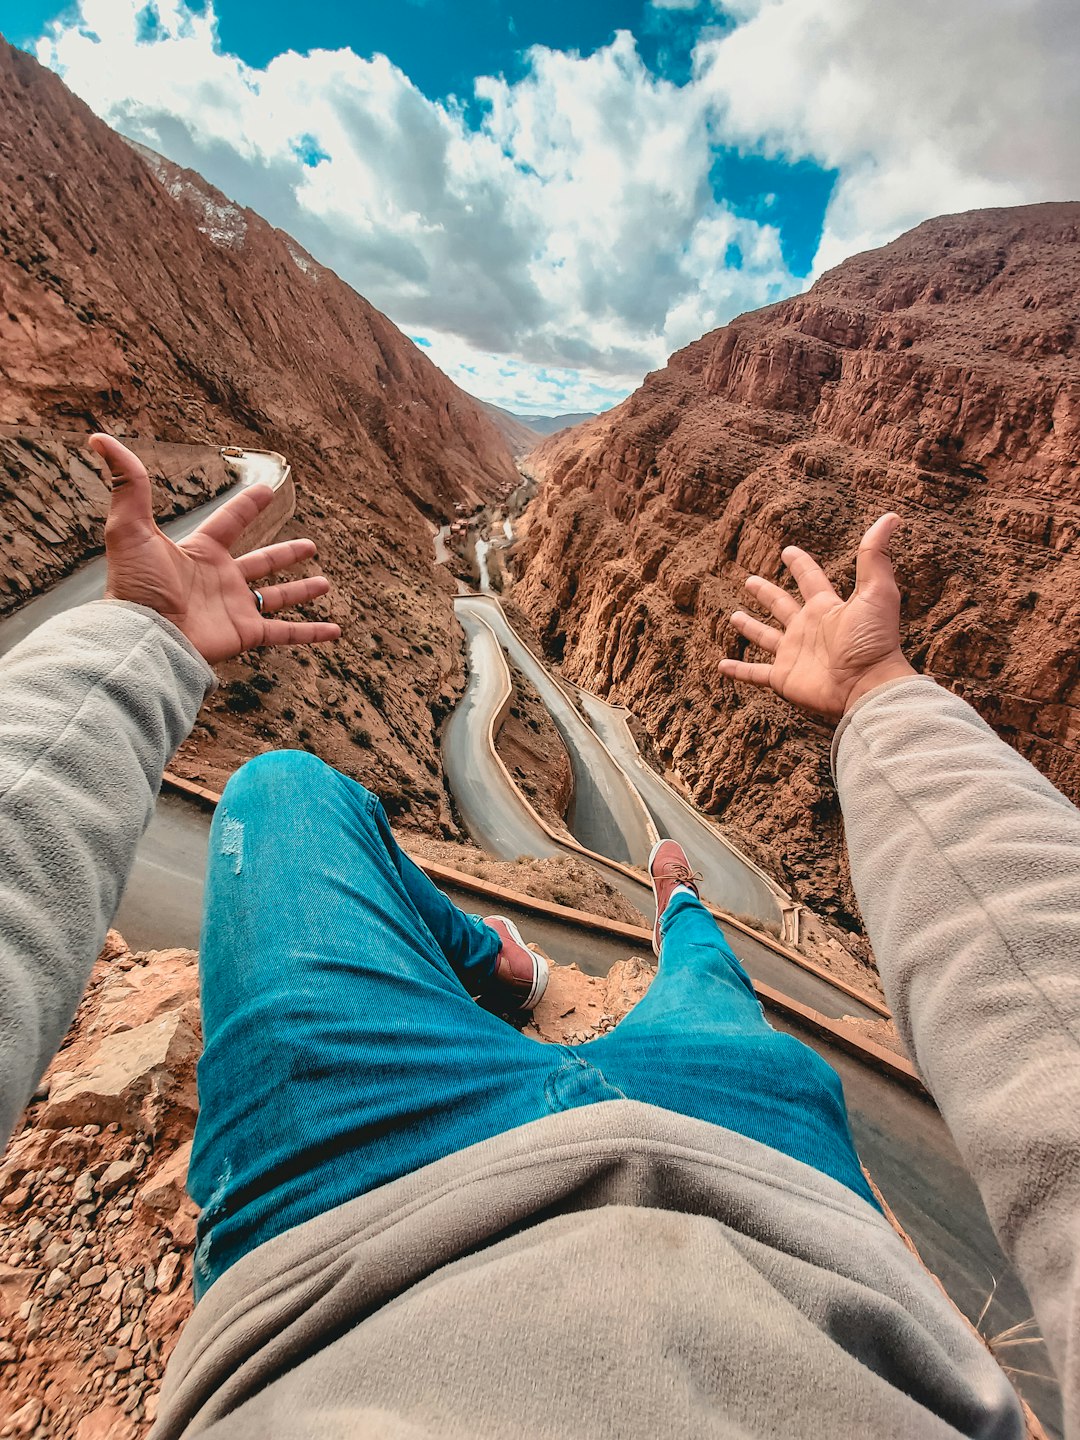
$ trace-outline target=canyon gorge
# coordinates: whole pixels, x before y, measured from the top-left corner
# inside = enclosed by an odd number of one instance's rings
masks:
[[[860,927],[843,860],[841,824],[828,771],[828,730],[773,697],[731,685],[716,668],[722,654],[742,654],[746,644],[728,626],[751,571],[778,578],[780,549],[795,541],[820,556],[837,584],[848,584],[864,526],[885,508],[905,517],[895,556],[904,597],[903,630],[913,662],[969,698],[1001,733],[1069,795],[1078,798],[1080,364],[1074,278],[1080,268],[1080,204],[1052,204],[931,220],[892,244],[842,263],[806,293],[740,318],[680,351],[619,407],[543,441],[520,461],[540,493],[517,526],[509,600],[566,676],[636,711],[640,740],[747,852],[800,900],[856,934]],[[383,795],[394,819],[443,839],[460,838],[442,773],[437,737],[465,679],[452,573],[431,563],[433,524],[507,497],[519,479],[514,459],[531,443],[516,418],[473,400],[436,369],[412,341],[288,237],[192,174],[130,144],[100,121],[30,56],[0,44],[0,614],[15,607],[101,548],[107,492],[84,438],[95,428],[109,429],[139,448],[152,471],[160,515],[174,514],[228,484],[218,447],[272,448],[287,454],[297,479],[298,510],[283,535],[310,534],[335,590],[313,609],[343,623],[342,642],[310,654],[255,654],[225,667],[221,686],[174,764],[180,775],[218,789],[243,758],[273,745],[309,747]],[[551,779],[565,762],[555,749],[526,763]],[[506,743],[531,742],[517,716]]]
[[[905,645],[914,664],[971,701],[984,717],[1073,800],[1080,800],[1080,478],[1080,351],[1077,344],[1080,204],[1062,203],[969,213],[929,221],[884,248],[848,259],[802,295],[737,319],[677,353],[618,408],[543,443],[524,463],[541,485],[519,553],[515,599],[569,678],[637,712],[656,757],[756,860],[803,901],[855,932],[859,922],[843,857],[840,815],[829,773],[829,730],[769,694],[734,685],[718,673],[720,657],[754,653],[727,622],[733,608],[753,608],[742,587],[749,572],[783,583],[780,549],[795,542],[818,557],[841,592],[852,583],[858,539],[875,516],[895,508],[905,521],[894,545]]]

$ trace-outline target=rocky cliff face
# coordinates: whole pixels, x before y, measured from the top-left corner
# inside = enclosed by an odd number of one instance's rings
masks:
[[[389,794],[393,806],[432,826],[447,815],[433,739],[433,726],[458,691],[461,658],[448,576],[432,567],[431,522],[509,490],[517,477],[507,445],[488,417],[382,315],[290,239],[189,173],[123,141],[29,56],[0,42],[0,532],[0,610],[25,598],[100,545],[105,495],[85,455],[71,459],[76,436],[100,427],[147,442],[273,448],[289,456],[297,479],[300,505],[291,532],[312,534],[336,591],[327,605],[345,628],[341,644],[311,656],[278,655],[233,667],[192,751],[183,753],[179,768],[217,784],[239,759],[269,744],[304,744]],[[221,488],[221,472],[188,466],[178,478],[165,463],[157,472],[166,509]]]
[[[1080,204],[1052,204],[939,218],[828,273],[806,294],[736,320],[678,353],[619,408],[534,450],[528,465],[543,482],[524,550],[525,573],[516,593],[573,679],[634,708],[660,756],[751,853],[807,902],[855,926],[854,904],[842,859],[839,814],[828,772],[826,731],[768,695],[735,687],[717,673],[717,658],[747,648],[726,622],[732,608],[748,605],[741,584],[750,571],[778,579],[782,546],[796,542],[820,556],[835,583],[850,585],[858,539],[869,520],[894,507],[907,522],[895,548],[907,649],[914,663],[969,699],[1001,734],[1074,799],[1080,799],[1080,472],[1080,314]]]

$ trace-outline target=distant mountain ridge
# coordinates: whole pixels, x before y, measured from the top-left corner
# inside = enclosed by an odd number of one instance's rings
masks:
[[[541,435],[548,436],[567,428],[571,428],[596,418],[599,412],[582,412],[553,416],[513,414],[513,418],[524,424]]]
[[[511,412],[491,402],[479,400],[477,402],[488,415],[503,435],[515,458],[521,458],[537,445],[541,439],[558,432],[596,418],[596,413],[592,412],[559,416],[532,416]]]

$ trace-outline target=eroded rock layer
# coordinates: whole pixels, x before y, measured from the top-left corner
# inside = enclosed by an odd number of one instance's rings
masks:
[[[393,807],[432,827],[448,816],[432,730],[461,687],[460,642],[451,607],[452,580],[432,565],[431,522],[509,490],[518,478],[507,445],[489,418],[381,314],[285,235],[188,172],[124,142],[29,56],[0,42],[0,532],[0,610],[27,597],[101,545],[105,492],[73,437],[101,427],[142,441],[279,449],[293,464],[300,496],[292,533],[312,534],[336,592],[322,607],[345,626],[341,644],[308,657],[282,655],[233,667],[181,769],[216,784],[245,756],[270,744],[304,744],[386,793]],[[221,486],[211,466],[160,490],[170,509]]]
[[[528,459],[542,483],[524,550],[524,575],[515,593],[573,679],[634,708],[664,761],[759,860],[806,902],[853,926],[858,922],[842,856],[839,814],[828,771],[827,731],[770,696],[734,686],[718,674],[717,659],[747,649],[727,623],[731,609],[748,604],[741,583],[751,571],[779,580],[781,547],[795,542],[819,555],[835,583],[850,584],[859,536],[874,517],[894,507],[906,521],[895,547],[907,649],[914,663],[969,699],[996,729],[1074,799],[1080,799],[1080,477],[1080,309],[1080,203],[966,213],[925,223],[885,248],[849,259],[803,295],[741,318],[684,349],[617,409],[541,445]]]

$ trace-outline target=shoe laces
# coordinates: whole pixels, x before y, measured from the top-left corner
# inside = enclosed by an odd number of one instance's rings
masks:
[[[690,866],[675,862],[666,868],[666,873],[664,878],[680,884],[692,884],[703,879],[703,875],[693,870]]]

